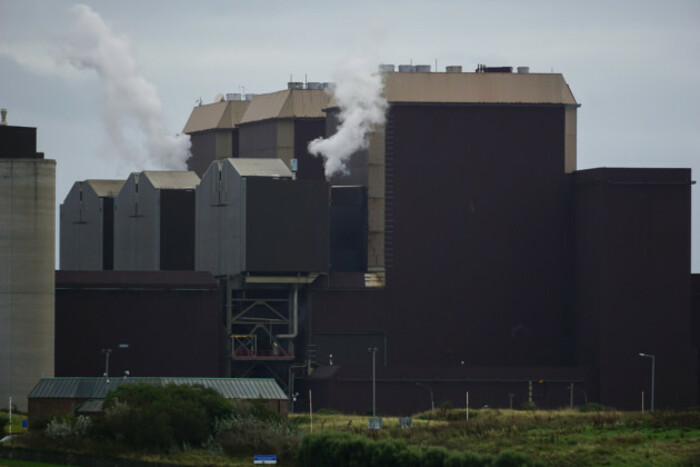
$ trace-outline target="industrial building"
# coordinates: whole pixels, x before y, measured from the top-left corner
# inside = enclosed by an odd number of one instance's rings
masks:
[[[241,94],[226,95],[231,100],[195,107],[183,131],[190,135],[192,143],[192,156],[188,161],[188,169],[195,170],[201,178],[212,161],[227,158],[279,158],[295,173],[296,178],[306,180],[324,180],[323,162],[307,152],[307,142],[326,134],[326,116],[324,111],[330,100],[330,94],[326,92],[327,84],[290,82],[287,90],[262,95],[246,95],[246,100],[240,100]]]
[[[16,409],[27,411],[27,395],[40,377],[54,375],[54,321],[55,175],[56,161],[45,158],[43,153],[36,151],[36,128],[7,125],[4,108],[0,128],[0,408],[8,408],[10,397]]]
[[[55,375],[59,377],[76,376],[129,375],[139,377],[217,377],[224,373],[224,356],[225,335],[220,313],[221,300],[218,282],[207,272],[180,271],[56,271],[56,344]]]
[[[192,171],[143,171],[129,176],[114,202],[114,269],[127,271],[194,270],[194,245],[195,189],[199,182],[199,177]]]
[[[195,108],[186,126],[201,142],[190,167],[211,162],[196,191],[194,270],[208,270],[219,282],[220,301],[215,312],[227,343],[219,359],[224,377],[275,377],[291,398],[298,392],[296,409],[308,408],[307,389],[313,390],[314,406],[362,412],[371,407],[372,367],[376,366],[377,407],[382,413],[410,413],[442,401],[464,406],[467,391],[474,406],[515,406],[530,402],[546,408],[594,401],[624,409],[638,409],[642,390],[649,405],[650,362],[639,353],[657,356],[656,408],[686,407],[697,403],[697,348],[691,337],[690,210],[691,173],[686,169],[595,169],[579,171],[576,166],[576,116],[579,105],[562,75],[481,66],[473,74],[451,66],[444,72],[431,72],[427,66],[382,66],[387,122],[369,135],[367,148],[354,154],[345,173],[324,181],[321,162],[308,154],[307,143],[318,136],[331,136],[338,123],[338,105],[321,90],[290,83],[287,90],[254,97],[236,112],[226,101]],[[230,130],[231,156],[214,148],[221,129]],[[115,242],[120,221],[115,213]]]
[[[124,185],[124,180],[87,180],[75,182],[60,208],[60,270],[112,270],[114,266],[114,200]]]
[[[136,378],[127,376],[114,378],[41,378],[28,395],[29,405],[28,417],[30,421],[52,416],[79,415],[94,415],[102,411],[102,403],[108,392],[124,385],[148,384],[153,386],[180,385],[198,385],[213,389],[227,399],[249,401],[264,401],[270,409],[285,416],[287,415],[287,396],[273,379],[189,378]]]

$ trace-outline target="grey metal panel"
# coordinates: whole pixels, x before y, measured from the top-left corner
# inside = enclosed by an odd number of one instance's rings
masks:
[[[240,378],[177,378],[157,377],[129,378],[118,377],[114,378],[42,378],[34,387],[29,394],[29,398],[104,398],[108,392],[124,385],[148,384],[155,386],[164,386],[169,384],[182,385],[199,385],[216,390],[226,398],[231,399],[287,399],[287,396],[274,379]]]
[[[114,270],[158,270],[160,262],[159,253],[159,230],[160,222],[159,213],[158,192],[148,180],[148,178],[136,173],[132,173],[127,180],[115,201],[114,224]]]
[[[235,274],[241,271],[242,233],[241,211],[242,205],[241,179],[228,158],[223,161],[214,161],[209,167],[196,191],[195,269],[208,271],[217,276],[229,274]]]
[[[246,158],[274,158],[278,157],[277,150],[278,143],[277,138],[277,120],[267,120],[261,122],[242,125],[239,128],[239,148],[240,150],[239,157]]]
[[[90,184],[80,181],[75,182],[60,208],[60,269],[67,270],[99,270],[103,268],[103,232],[104,222],[103,199],[99,197]]]

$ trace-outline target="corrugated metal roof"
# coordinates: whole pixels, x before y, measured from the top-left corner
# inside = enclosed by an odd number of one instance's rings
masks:
[[[385,94],[388,103],[420,103],[425,102],[448,103],[518,104],[555,104],[578,105],[568,85],[561,74],[551,73],[530,73],[526,74],[510,73],[405,73],[396,72],[384,74]],[[330,101],[328,107],[338,106],[335,100]]]
[[[231,164],[241,177],[263,177],[292,178],[292,172],[281,159],[263,158],[230,158],[225,160]]]
[[[114,180],[100,179],[102,180],[94,179],[86,180],[85,183],[89,184],[96,193],[98,197],[106,197],[113,198],[117,196],[125,183],[125,180]]]
[[[200,179],[195,172],[191,171],[143,171],[144,176],[148,178],[152,185],[157,189],[194,189],[199,184]]]
[[[31,398],[59,398],[82,399],[103,399],[109,391],[117,388],[122,385],[147,384],[157,386],[164,386],[169,384],[184,385],[201,385],[215,390],[228,399],[287,399],[287,396],[274,379],[260,378],[193,378],[145,377],[141,378],[131,377],[126,378],[119,377],[115,378],[42,378],[27,396]]]
[[[324,90],[306,90],[285,90],[267,94],[258,95],[254,97],[243,115],[240,123],[247,123],[276,118],[325,118],[324,110],[328,105],[330,97]]]
[[[190,116],[183,130],[184,133],[190,133],[214,129],[234,128],[241,120],[251,101],[226,101],[194,107]]]
[[[387,102],[443,102],[466,103],[519,103],[542,104],[577,104],[572,93],[561,74],[545,74],[489,73],[389,73],[384,76]]]

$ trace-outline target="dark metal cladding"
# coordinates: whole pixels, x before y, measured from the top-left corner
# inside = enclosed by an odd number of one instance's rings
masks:
[[[362,186],[332,186],[331,191],[331,271],[366,271],[367,265],[367,195],[366,188]]]
[[[105,369],[105,356],[101,350],[110,348],[109,374],[116,377],[123,376],[128,369],[131,376],[162,376],[223,377],[224,331],[219,311],[220,295],[217,283],[210,274],[201,272],[171,271],[167,272],[101,271],[56,271],[56,305],[55,376],[101,376]]]
[[[325,177],[323,159],[312,155],[308,152],[308,144],[315,139],[321,137],[325,137],[325,119],[296,119],[294,123],[294,154],[298,161],[298,169],[295,176],[299,180],[318,180],[325,181]]]
[[[0,140],[3,144],[0,144],[0,158],[21,158],[44,159],[44,153],[37,153],[36,148],[36,128],[32,127],[24,127],[5,125],[0,125]]]
[[[103,208],[103,228],[102,232],[103,236],[102,242],[103,256],[102,264],[104,270],[113,270],[114,266],[114,198],[102,198]]]
[[[191,146],[190,151],[192,155],[187,161],[187,170],[194,171],[201,178],[211,163],[215,159],[216,149],[216,138],[217,130],[208,130],[190,134],[190,138]]]
[[[576,233],[576,348],[578,361],[596,370],[592,396],[606,404],[625,409],[640,409],[641,391],[645,391],[647,408],[651,391],[651,361],[639,356],[640,352],[656,356],[656,408],[678,408],[693,405],[697,399],[696,379],[689,377],[697,371],[697,358],[691,342],[690,263],[690,169],[635,169],[601,168],[576,172]]]
[[[195,228],[195,190],[170,190],[162,189],[160,193],[160,270],[194,270]]]
[[[299,271],[326,272],[329,268],[329,185],[325,182],[301,181],[263,177],[248,177],[244,180],[246,195],[246,236],[245,269],[250,272],[270,272]]]

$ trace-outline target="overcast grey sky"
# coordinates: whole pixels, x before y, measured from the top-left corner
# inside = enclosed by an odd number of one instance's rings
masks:
[[[578,168],[607,167],[692,167],[694,180],[700,173],[700,0],[632,1],[526,1],[509,0],[357,1],[227,1],[123,0],[119,1],[84,1],[109,25],[114,34],[127,38],[142,77],[155,86],[162,103],[165,129],[173,135],[181,131],[197,98],[209,103],[218,92],[264,93],[284,89],[291,76],[297,81],[331,81],[334,70],[351,54],[370,54],[385,63],[437,64],[442,71],[446,65],[462,65],[470,71],[479,63],[530,67],[532,72],[562,72],[581,107],[578,112]],[[0,107],[7,107],[9,124],[38,127],[38,149],[57,162],[57,203],[63,201],[74,181],[92,178],[125,178],[130,171],[149,169],[126,162],[109,142],[102,120],[100,81],[94,71],[77,69],[59,58],[74,21],[70,0],[0,0]],[[700,185],[693,190],[693,272],[700,272]],[[143,136],[129,127],[137,144]]]

